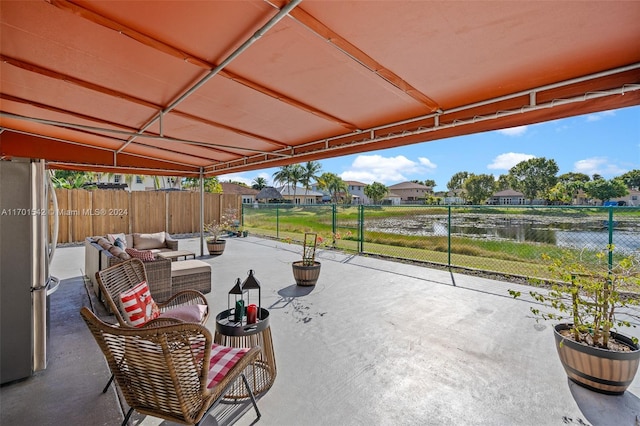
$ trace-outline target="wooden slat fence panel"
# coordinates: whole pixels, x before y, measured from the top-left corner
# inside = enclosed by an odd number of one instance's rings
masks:
[[[181,192],[175,191],[173,192],[168,192],[168,217],[169,225],[167,229],[170,234],[191,233],[196,232],[197,226],[194,228],[194,223],[199,224],[199,197],[196,199],[197,205],[193,203],[194,195],[199,196],[199,194],[191,192]]]
[[[127,191],[107,190],[93,190],[92,196],[91,220],[93,224],[93,228],[89,235],[105,235],[108,233],[129,233],[130,223],[130,210],[129,206],[130,202],[130,195]]]
[[[150,233],[164,231],[166,227],[167,210],[166,205],[166,193],[159,191],[133,191],[131,195],[132,225],[133,232],[141,232]]]
[[[131,192],[115,190],[56,189],[58,201],[59,227],[58,243],[81,242],[88,236],[103,235],[110,233],[131,233],[135,232],[148,233],[166,230],[172,234],[199,233],[200,196],[199,192],[173,191],[169,192],[155,191],[137,191]],[[241,195],[204,193],[204,223],[219,221],[224,209],[236,209],[238,220],[241,210]]]

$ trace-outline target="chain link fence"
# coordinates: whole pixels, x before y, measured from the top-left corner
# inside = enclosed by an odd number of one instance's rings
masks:
[[[456,268],[530,278],[548,278],[547,267],[541,254],[556,255],[567,249],[589,254],[606,249],[609,244],[613,244],[615,256],[633,255],[640,258],[640,207],[526,206],[371,206],[258,204],[243,206],[243,226],[253,234],[302,243],[305,231],[319,234],[319,247],[419,262],[435,266]]]

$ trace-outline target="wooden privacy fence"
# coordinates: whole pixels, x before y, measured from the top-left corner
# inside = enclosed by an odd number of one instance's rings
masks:
[[[56,189],[58,204],[57,212],[59,221],[58,243],[81,242],[88,236],[103,235],[110,233],[148,233],[166,231],[173,234],[199,233],[200,215],[200,196],[199,192],[181,191],[140,191],[65,189]],[[204,193],[204,223],[219,221],[222,213],[228,209],[235,209],[236,217],[240,219],[242,198],[238,195],[228,194]]]

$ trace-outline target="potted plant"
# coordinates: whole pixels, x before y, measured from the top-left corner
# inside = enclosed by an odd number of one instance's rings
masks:
[[[318,236],[314,233],[305,233],[303,248],[302,260],[293,262],[292,264],[293,274],[297,285],[304,286],[312,286],[316,284],[320,273],[321,263],[315,260],[315,253],[318,241]]]
[[[570,380],[588,389],[607,394],[622,394],[631,383],[636,373],[640,359],[640,349],[637,338],[625,336],[616,332],[617,327],[631,327],[629,319],[636,316],[627,308],[639,304],[640,270],[637,257],[614,254],[614,245],[608,245],[605,250],[595,252],[584,249],[580,252],[567,250],[557,257],[542,256],[549,264],[550,273],[559,281],[551,283],[537,282],[538,285],[549,284],[546,291],[529,291],[532,298],[548,308],[530,307],[531,311],[536,320],[548,320],[559,322],[554,327],[556,347],[562,364]],[[522,293],[509,289],[510,294],[517,299]]]
[[[215,221],[204,225],[204,229],[209,235],[206,239],[207,249],[210,255],[220,255],[223,253],[226,246],[226,240],[220,238],[226,227],[225,223]]]

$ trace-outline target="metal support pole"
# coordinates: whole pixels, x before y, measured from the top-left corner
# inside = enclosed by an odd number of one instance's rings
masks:
[[[200,238],[200,256],[204,256],[204,168],[200,167],[199,179],[200,199],[200,218],[199,222]]]
[[[279,205],[276,205],[276,238],[278,239],[280,238],[280,234],[279,231],[280,231],[279,224]]]

